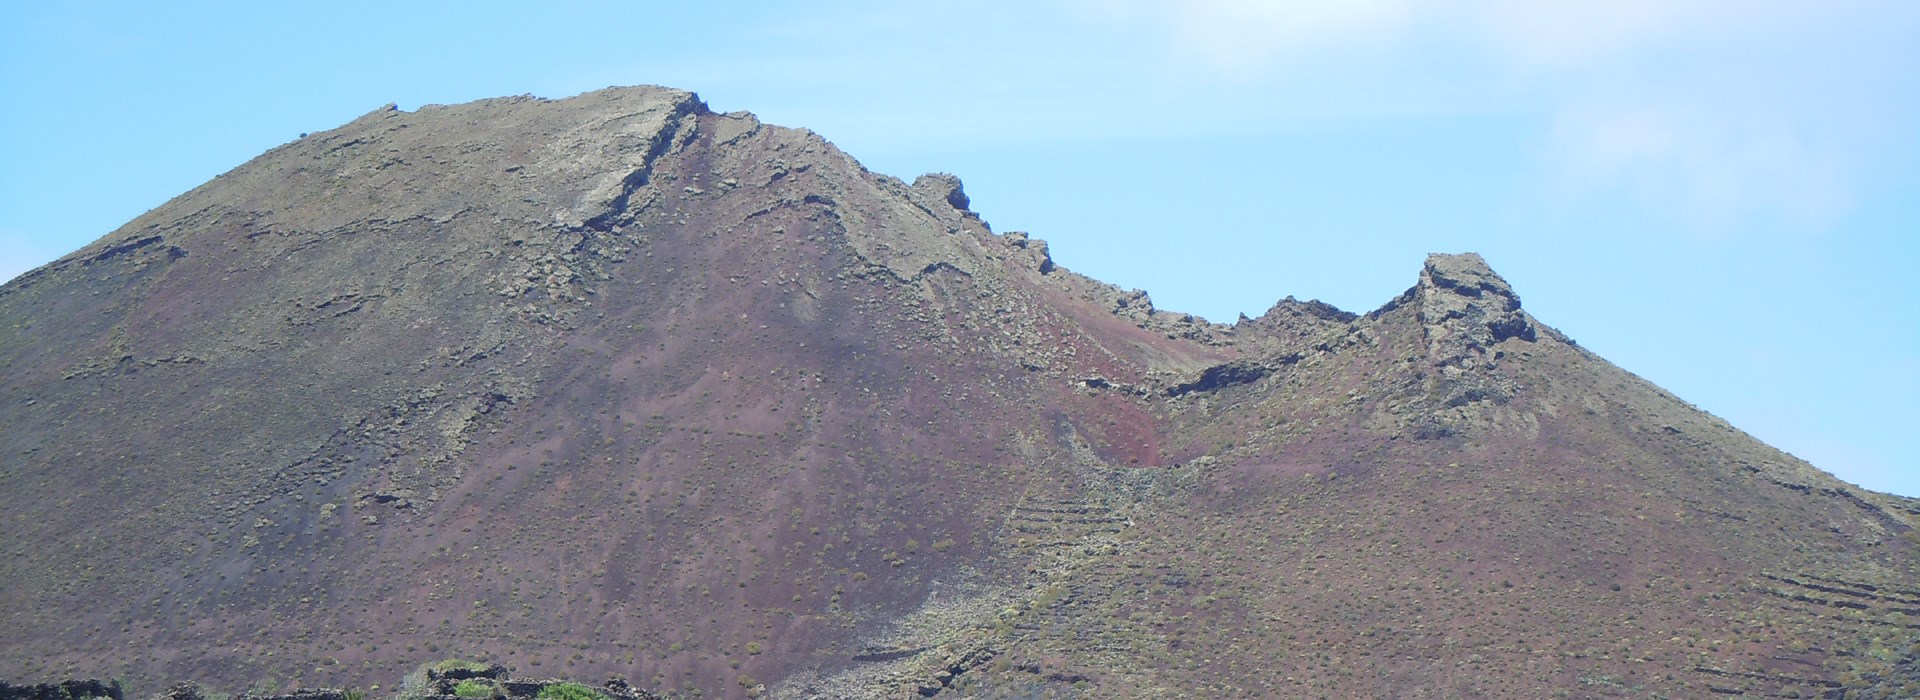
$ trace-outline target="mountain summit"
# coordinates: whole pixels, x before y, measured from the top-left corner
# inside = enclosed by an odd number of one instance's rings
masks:
[[[1920,502],[1849,486],[1596,357],[1528,314],[1511,288],[1476,254],[1430,256],[1410,290],[1365,315],[1291,298],[1230,326],[1156,308],[1148,297],[1072,273],[1027,233],[993,233],[950,174],[905,181],[869,172],[816,134],[711,111],[691,92],[619,87],[566,99],[506,98],[406,112],[389,107],[277,148],[0,289],[1,676],[113,675],[152,691],[183,677],[224,684],[367,685],[443,657],[484,657],[533,675],[618,676],[678,697],[1704,697],[1913,697],[1920,688]]]

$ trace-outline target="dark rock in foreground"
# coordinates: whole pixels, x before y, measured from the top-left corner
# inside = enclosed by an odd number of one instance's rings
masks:
[[[104,682],[96,679],[87,679],[16,686],[0,679],[0,700],[89,700],[98,699],[125,700],[122,688],[117,681]]]

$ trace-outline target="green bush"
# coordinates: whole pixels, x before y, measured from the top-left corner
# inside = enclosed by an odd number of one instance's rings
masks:
[[[537,700],[610,700],[605,694],[591,687],[577,683],[567,682],[545,685],[537,694]]]
[[[488,669],[489,665],[485,663],[454,658],[450,658],[429,664],[427,667],[439,672],[444,672],[454,670],[463,670],[482,671]]]
[[[478,699],[491,698],[495,696],[495,689],[492,683],[474,679],[461,680],[455,685],[453,691],[455,695],[461,698]]]

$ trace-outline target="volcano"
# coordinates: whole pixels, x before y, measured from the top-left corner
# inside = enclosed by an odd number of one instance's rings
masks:
[[[870,172],[817,134],[710,109],[691,92],[647,87],[378,111],[274,149],[0,289],[0,677],[122,676],[139,692],[187,678],[234,688],[388,684],[421,664],[452,657],[494,660],[531,676],[620,677],[669,697],[1048,697],[1920,697],[1920,501],[1859,489],[1771,447],[1595,355],[1523,310],[1519,295],[1476,254],[1408,260],[1411,288],[1364,315],[1290,297],[1231,326],[1156,308],[1149,297],[1071,272],[1025,232],[994,233],[949,174],[906,181]]]

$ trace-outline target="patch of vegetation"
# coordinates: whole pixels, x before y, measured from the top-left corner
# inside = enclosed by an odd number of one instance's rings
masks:
[[[443,673],[448,671],[457,670],[483,671],[489,668],[489,664],[481,662],[452,658],[428,664],[427,668]]]
[[[536,696],[537,700],[609,700],[608,696],[593,688],[582,684],[570,682],[561,682],[547,685],[541,688]]]
[[[455,695],[461,698],[478,699],[491,698],[496,695],[496,689],[492,683],[476,679],[468,679],[461,681],[454,686],[453,691]]]

